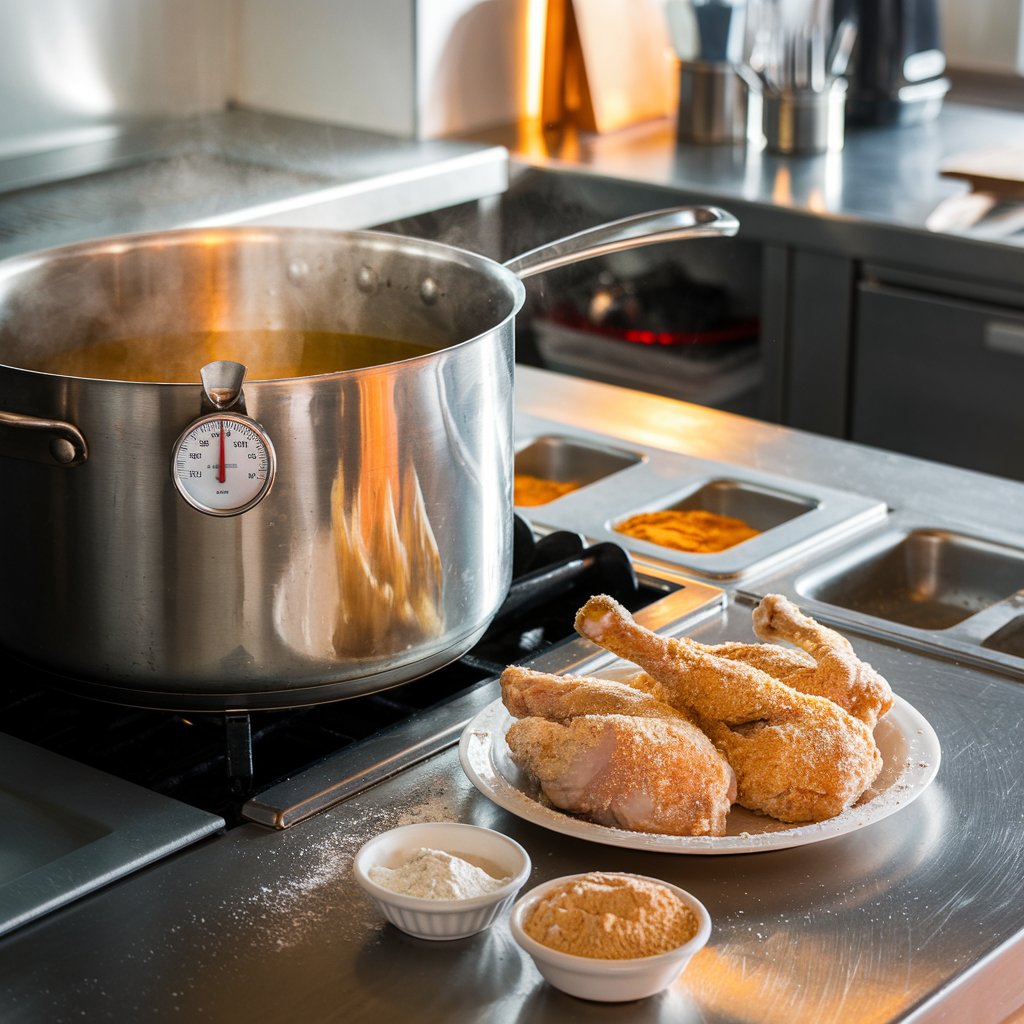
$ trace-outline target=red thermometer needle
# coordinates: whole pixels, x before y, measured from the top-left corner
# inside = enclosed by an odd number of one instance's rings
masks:
[[[224,421],[220,421],[219,463],[218,478],[218,482],[223,483],[226,481],[225,455],[225,428]]]

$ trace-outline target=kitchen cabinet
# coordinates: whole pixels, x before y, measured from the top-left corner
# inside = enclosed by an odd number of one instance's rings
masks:
[[[857,282],[852,343],[850,435],[856,441],[1018,479],[1024,478],[1024,406],[1021,402],[1021,387],[1024,380],[1024,310],[890,285],[869,279]]]
[[[764,282],[765,298],[762,304],[762,334],[765,360],[768,366],[760,408],[761,418],[840,438],[846,436],[851,297],[856,268],[854,261],[828,252],[791,246],[768,246],[769,257],[775,264],[773,276]]]

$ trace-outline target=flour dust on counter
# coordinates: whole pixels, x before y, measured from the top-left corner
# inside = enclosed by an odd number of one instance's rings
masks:
[[[331,827],[311,829],[300,824],[284,832],[268,833],[267,841],[243,848],[242,856],[259,859],[261,883],[246,891],[231,891],[221,905],[194,911],[192,925],[203,927],[205,918],[230,921],[248,936],[254,936],[258,944],[278,951],[298,947],[320,936],[329,921],[334,939],[350,941],[370,936],[379,924],[358,915],[344,915],[340,931],[338,908],[353,898],[356,888],[352,874],[352,860],[366,838],[403,825],[437,821],[458,821],[458,810],[446,794],[444,773],[439,771],[424,791],[406,805],[393,803],[383,806],[360,802],[358,797],[320,816]],[[297,873],[292,865],[300,862],[303,871]]]

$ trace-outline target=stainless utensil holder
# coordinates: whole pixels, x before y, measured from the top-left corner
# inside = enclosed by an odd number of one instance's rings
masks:
[[[683,61],[680,65],[680,84],[677,117],[677,139],[682,142],[706,144],[740,143],[760,139],[761,97],[751,92],[730,63],[720,62]]]
[[[822,91],[806,88],[766,93],[763,97],[763,128],[765,147],[768,151],[785,154],[800,155],[817,154],[841,150],[844,143],[844,131],[846,88],[846,81],[838,78]]]

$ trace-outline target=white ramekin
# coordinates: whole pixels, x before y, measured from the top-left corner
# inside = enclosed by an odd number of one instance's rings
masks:
[[[543,945],[525,933],[523,923],[530,910],[549,891],[586,876],[581,874],[560,877],[536,886],[517,901],[512,911],[510,925],[513,937],[533,959],[541,975],[553,986],[573,996],[594,1001],[611,1002],[641,999],[664,990],[676,980],[695,953],[707,943],[711,929],[711,918],[703,904],[685,890],[656,878],[632,875],[668,889],[692,909],[698,920],[698,931],[687,943],[667,952],[653,956],[629,959],[602,959],[568,954]],[[629,873],[612,872],[621,876]]]
[[[353,866],[356,881],[375,902],[387,920],[403,931],[418,938],[440,940],[464,938],[484,930],[510,905],[531,872],[530,858],[521,845],[497,831],[473,825],[451,822],[432,822],[402,826],[383,833],[365,843],[356,854]],[[483,860],[511,880],[488,894],[457,900],[438,900],[399,894],[379,885],[370,878],[369,871],[374,866],[399,867],[419,848],[435,849],[472,861]]]

